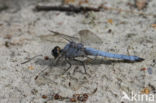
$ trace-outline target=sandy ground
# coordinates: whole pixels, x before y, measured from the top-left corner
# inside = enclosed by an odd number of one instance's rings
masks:
[[[154,16],[156,9],[156,0],[149,0],[147,7],[143,10],[139,11],[134,7],[127,5],[129,2],[133,5],[134,1],[124,0],[97,0],[96,2],[93,0],[89,0],[88,5],[96,7],[104,2],[107,7],[120,8],[122,9],[120,12],[116,10],[106,10],[98,12],[90,12],[85,14],[81,13],[78,14],[55,11],[43,12],[37,12],[33,11],[34,6],[42,0],[6,0],[4,1],[0,0],[0,52],[0,103],[45,103],[43,102],[52,103],[71,103],[65,100],[61,101],[53,99],[53,95],[57,93],[62,96],[67,97],[72,97],[73,94],[80,93],[91,93],[97,88],[96,92],[88,97],[87,103],[155,103],[156,101],[155,89],[156,85],[156,64],[156,29],[151,25],[156,23],[156,16]],[[97,57],[97,60],[86,64],[87,72],[90,75],[83,74],[83,67],[79,64],[73,63],[71,70],[67,74],[61,75],[68,66],[65,64],[60,64],[56,66],[50,64],[55,60],[51,55],[51,51],[54,46],[58,45],[62,47],[65,45],[65,42],[59,38],[52,42],[39,40],[38,36],[51,34],[48,30],[58,31],[72,36],[82,29],[88,29],[95,33],[103,40],[103,44],[98,46],[98,49],[115,53],[131,55],[135,55],[146,59],[142,62],[134,63],[127,63],[115,61],[114,62],[109,59]],[[127,93],[130,97],[132,92],[138,96],[143,94],[144,91],[148,96],[153,95],[155,97],[153,102],[144,99],[143,101],[135,100],[131,101],[125,100],[121,101],[124,92]],[[25,64],[20,64],[33,56],[40,54],[44,57],[39,57]],[[135,13],[126,12],[122,10],[132,10],[136,12],[142,12],[146,14],[153,14],[151,15],[139,15]],[[50,0],[44,1],[59,4],[60,1]],[[45,68],[49,68],[43,72],[35,79],[39,72]],[[149,73],[148,68],[152,67],[152,73]],[[50,60],[45,60],[44,56],[48,56]],[[48,96],[45,99],[41,96]]]

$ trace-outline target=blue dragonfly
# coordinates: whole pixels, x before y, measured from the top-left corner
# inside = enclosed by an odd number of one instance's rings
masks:
[[[54,31],[49,31],[55,34],[55,35],[52,36],[58,36],[62,37],[68,41],[69,41],[64,47],[62,50],[59,46],[55,46],[52,51],[51,53],[55,59],[55,63],[57,63],[60,59],[61,58],[65,58],[65,60],[69,65],[69,66],[65,72],[69,70],[71,67],[70,59],[71,60],[77,61],[81,63],[83,63],[82,64],[84,68],[86,74],[85,64],[81,61],[75,58],[79,57],[96,56],[100,56],[104,57],[113,58],[124,60],[132,62],[140,62],[144,60],[143,58],[136,56],[130,56],[121,54],[117,54],[106,52],[90,47],[83,45],[85,44],[93,42],[101,45],[102,41],[99,37],[89,30],[81,30],[77,33],[79,34],[79,38],[74,37],[70,36]],[[76,42],[79,40],[81,42]],[[87,41],[90,40],[90,42]]]

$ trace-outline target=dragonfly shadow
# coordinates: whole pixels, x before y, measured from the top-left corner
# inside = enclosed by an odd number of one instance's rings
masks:
[[[115,63],[134,63],[134,62],[123,60],[118,60],[108,59],[110,60],[98,59],[98,58],[94,60],[87,60],[89,59],[83,60],[83,61],[85,65],[101,65],[99,64],[111,65]],[[40,59],[40,58],[36,60],[35,63],[43,66],[45,65],[51,67],[65,66],[67,63],[64,61],[60,61],[56,64],[54,64],[55,59],[52,58],[47,60],[43,59]],[[77,61],[72,60],[70,61],[71,65],[81,65],[83,64]]]

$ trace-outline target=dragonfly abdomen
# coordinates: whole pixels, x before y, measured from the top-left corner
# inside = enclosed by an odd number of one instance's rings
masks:
[[[123,60],[136,61],[142,61],[145,59],[135,56],[131,56],[120,54],[115,54],[111,53],[98,50],[97,50],[93,48],[85,48],[87,55],[100,56],[112,58],[122,59]]]

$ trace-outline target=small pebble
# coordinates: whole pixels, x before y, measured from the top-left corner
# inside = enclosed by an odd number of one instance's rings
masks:
[[[49,57],[47,56],[44,57],[45,60],[49,60]]]
[[[46,95],[42,95],[42,98],[45,99],[48,97]]]

